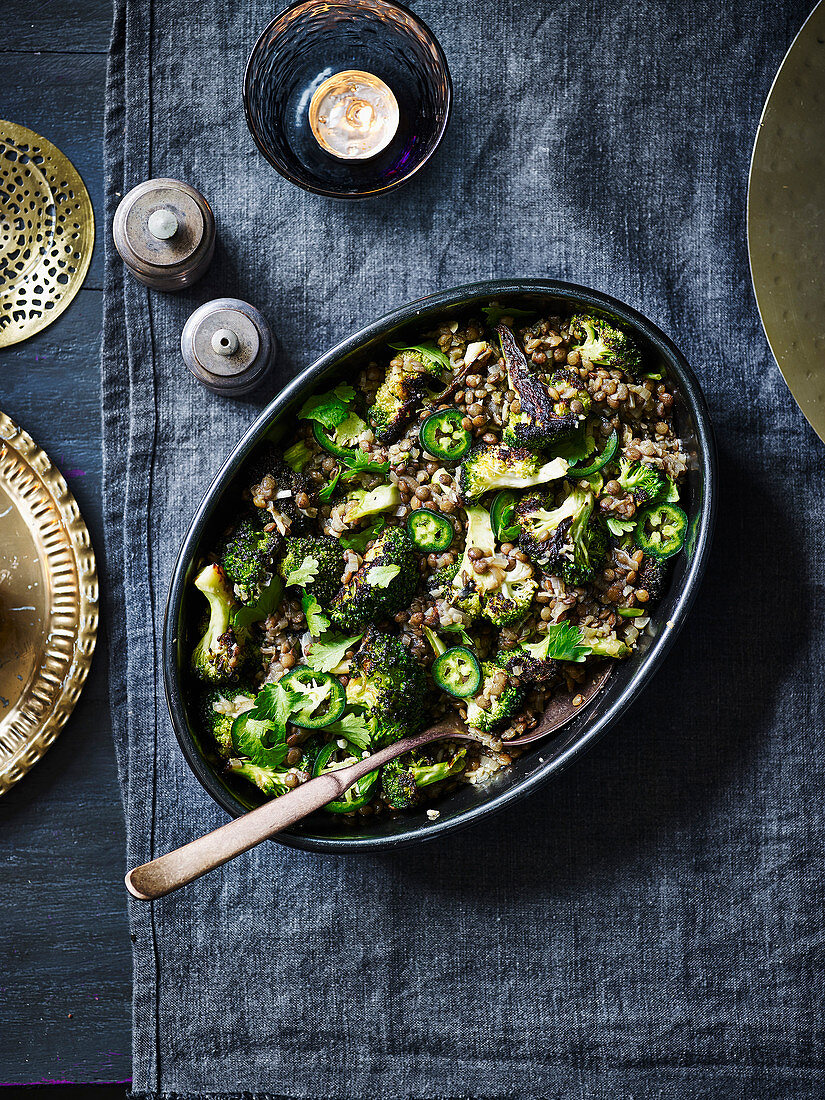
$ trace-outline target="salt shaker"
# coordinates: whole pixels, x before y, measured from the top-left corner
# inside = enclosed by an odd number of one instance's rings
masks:
[[[248,393],[260,384],[269,372],[274,361],[275,341],[267,321],[255,307],[236,298],[219,298],[202,305],[187,320],[181,336],[181,353],[188,369],[207,389],[228,396],[238,396]]]
[[[204,275],[214,255],[216,236],[214,215],[205,198],[194,188],[184,182],[166,178],[158,178],[141,183],[126,194],[116,210],[113,225],[114,243],[125,264],[138,281],[154,289],[170,291],[182,289],[191,285]]]

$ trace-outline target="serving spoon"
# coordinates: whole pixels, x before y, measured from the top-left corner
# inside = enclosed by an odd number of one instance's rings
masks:
[[[149,901],[165,896],[254,847],[342,796],[359,779],[399,756],[440,740],[480,742],[480,738],[470,732],[459,719],[449,719],[418,734],[394,743],[354,763],[318,776],[207,834],[129,871],[125,877],[126,889],[138,900]],[[558,729],[590,702],[604,684],[613,666],[608,665],[595,671],[590,680],[573,694],[561,695],[552,700],[538,729],[523,737],[503,742],[503,749],[519,748],[544,738]]]

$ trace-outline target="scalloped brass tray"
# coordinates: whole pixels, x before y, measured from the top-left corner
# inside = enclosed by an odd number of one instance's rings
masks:
[[[62,475],[32,439],[0,411],[0,794],[4,793],[41,758],[60,732],[76,702],[91,665],[98,625],[98,587],[95,560],[86,526]]]
[[[80,289],[88,271],[94,244],[94,215],[88,191],[71,161],[52,143],[26,127],[0,119],[0,349],[26,339],[48,326],[65,310]]]

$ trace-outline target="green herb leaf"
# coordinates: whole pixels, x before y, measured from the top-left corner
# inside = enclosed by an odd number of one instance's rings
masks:
[[[338,392],[351,392],[354,398],[354,392],[350,386],[339,386],[334,390],[323,394],[311,396],[301,408],[298,414],[299,419],[315,420],[331,430],[337,427],[348,415],[347,405]]]
[[[341,546],[345,549],[350,549],[354,550],[358,553],[363,554],[368,543],[378,535],[383,529],[385,525],[385,517],[379,516],[374,522],[359,532],[353,534],[342,536],[339,541]]]
[[[345,403],[351,402],[356,397],[356,391],[351,385],[344,383],[339,383],[332,391],[335,396]]]
[[[387,588],[391,582],[400,572],[400,565],[373,566],[367,571],[366,578],[366,582],[370,587]]]
[[[614,536],[619,537],[632,531],[636,525],[636,520],[622,520],[614,516],[610,516],[606,518],[606,524],[609,530]]]
[[[378,474],[383,474],[388,472],[389,468],[389,461],[379,462],[374,461],[369,454],[357,448],[353,448],[350,454],[340,456],[343,463],[353,472],[368,472]],[[353,476],[352,473],[345,475],[349,477]]]
[[[575,625],[569,623],[549,624],[546,636],[546,640],[542,650],[542,658],[547,659],[553,659],[581,663],[592,652],[592,648],[584,642],[581,632]]]
[[[452,370],[452,365],[449,359],[444,352],[434,344],[424,344],[414,345],[394,344],[390,343],[389,347],[396,351],[403,352],[405,351],[417,353],[423,360],[426,364],[437,365],[447,370]]]
[[[243,721],[236,719],[233,724],[232,733],[233,748],[240,756],[245,757],[258,766],[277,769],[284,765],[289,750],[285,740],[285,723],[282,728],[267,720],[252,718],[250,713],[241,716]]]
[[[331,480],[319,491],[318,496],[321,501],[327,502],[331,499],[342,473],[341,468],[338,467]]]
[[[535,311],[528,311],[512,307],[503,307],[496,304],[487,307],[483,307],[481,311],[485,316],[487,323],[490,327],[494,327],[500,323],[502,318],[506,316],[515,319],[535,316]]]
[[[359,634],[353,636],[331,635],[319,641],[312,642],[306,657],[306,663],[317,672],[331,672],[344,660],[346,653],[364,634]]]
[[[317,638],[328,630],[330,625],[330,619],[324,614],[320,604],[315,596],[309,593],[305,593],[302,597],[302,606],[307,622],[307,627],[312,636]]]
[[[308,555],[297,569],[292,570],[285,579],[285,584],[288,586],[293,585],[304,586],[310,583],[316,576],[319,570],[319,561]]]
[[[237,629],[247,629],[252,623],[264,620],[276,610],[281,601],[283,593],[283,583],[279,576],[273,576],[269,583],[262,589],[260,595],[254,600],[235,609],[232,614],[231,619],[233,626]]]
[[[473,644],[472,640],[464,628],[464,627],[459,624],[448,624],[450,625],[441,626],[440,629],[445,632],[456,633],[459,635],[462,644],[471,649],[473,649]]]
[[[336,737],[342,737],[363,751],[369,750],[371,746],[372,732],[363,714],[351,712],[344,715],[341,720],[326,727],[323,733],[329,733]]]

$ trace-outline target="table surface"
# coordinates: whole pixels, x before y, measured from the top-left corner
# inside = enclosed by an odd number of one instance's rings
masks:
[[[72,718],[48,754],[0,803],[3,850],[0,873],[0,1083],[117,1082],[131,1077],[130,1000],[131,955],[123,885],[125,837],[110,727],[104,625],[90,678]],[[75,164],[89,189],[98,225],[95,252],[86,284],[65,314],[50,327],[25,343],[0,351],[0,407],[34,437],[63,472],[85,515],[98,556],[102,558],[99,344],[103,294],[103,110],[107,47],[111,24],[111,0],[19,0],[3,9],[0,117],[26,125],[54,142]]]

